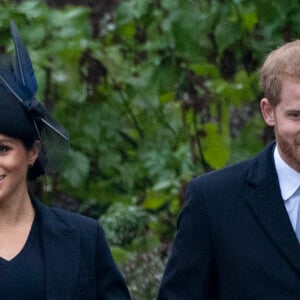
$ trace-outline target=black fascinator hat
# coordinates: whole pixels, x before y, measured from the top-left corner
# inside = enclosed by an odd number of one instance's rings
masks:
[[[0,56],[0,133],[12,137],[22,140],[26,147],[30,147],[36,139],[41,142],[41,149],[39,157],[35,163],[29,170],[28,179],[33,180],[44,173],[55,174],[62,165],[67,155],[69,144],[69,135],[63,126],[54,118],[36,98],[36,94],[38,87],[29,55],[23,44],[17,28],[15,24],[11,22],[10,27],[15,49],[15,56],[3,55]]]

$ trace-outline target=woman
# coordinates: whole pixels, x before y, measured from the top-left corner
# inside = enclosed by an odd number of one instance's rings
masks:
[[[62,210],[44,206],[34,196],[29,194],[27,186],[27,180],[33,180],[42,174],[56,172],[68,147],[68,135],[64,128],[52,118],[35,98],[37,87],[30,59],[22,43],[15,25],[11,22],[11,30],[15,46],[16,55],[14,59],[2,56],[0,60],[0,283],[0,291],[1,299],[28,299],[32,300],[51,299],[55,300],[64,299],[112,299],[121,300],[130,298],[126,285],[113,260],[101,227],[95,220]]]

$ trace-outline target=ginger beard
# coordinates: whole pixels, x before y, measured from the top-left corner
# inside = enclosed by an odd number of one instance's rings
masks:
[[[276,140],[278,147],[279,152],[284,161],[297,171],[300,172],[300,135],[298,138],[292,139],[278,133],[278,129],[276,128],[277,126],[275,125],[275,134]]]

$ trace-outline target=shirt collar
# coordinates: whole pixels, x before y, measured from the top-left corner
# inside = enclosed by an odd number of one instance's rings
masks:
[[[279,153],[277,145],[276,146],[274,152],[274,158],[275,166],[278,177],[281,193],[283,200],[288,200],[295,192],[298,189],[300,181],[300,173],[295,170],[286,163],[281,157]]]

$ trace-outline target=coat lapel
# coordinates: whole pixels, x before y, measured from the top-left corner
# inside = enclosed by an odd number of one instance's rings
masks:
[[[75,289],[78,278],[80,254],[80,239],[79,230],[65,226],[61,221],[58,216],[45,206],[34,199],[33,203],[40,221],[41,226],[40,230],[44,255],[46,274],[47,300],[62,299],[66,300],[73,299]]]
[[[300,274],[300,247],[290,221],[282,199],[278,180],[273,159],[273,146],[269,145],[264,151],[253,160],[248,176],[248,182],[251,186],[251,190],[248,194],[248,205],[262,227],[270,239],[281,253],[289,262],[296,271]]]

